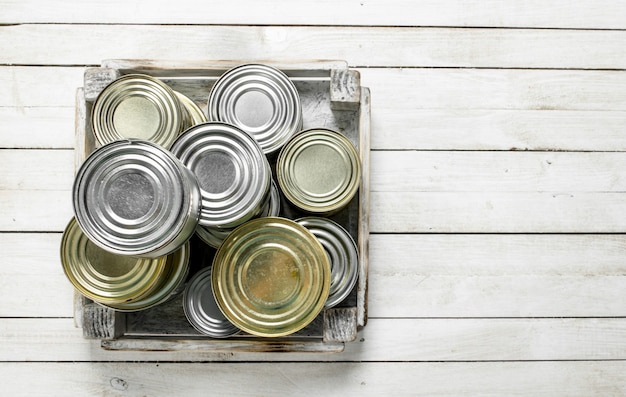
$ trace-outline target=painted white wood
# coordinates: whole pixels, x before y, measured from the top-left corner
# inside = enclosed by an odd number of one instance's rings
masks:
[[[116,351],[100,349],[100,341],[84,339],[81,330],[74,327],[71,318],[24,318],[19,319],[0,319],[0,361],[171,361],[181,362],[198,361],[325,361],[477,361],[560,360],[624,360],[626,356],[626,319],[609,318],[569,319],[370,319],[366,327],[360,331],[356,341],[346,344],[344,352],[339,354],[292,353],[285,354],[236,352],[231,354],[205,352],[201,341],[197,341],[191,350],[166,352]],[[162,345],[168,346],[165,340]]]
[[[623,132],[623,127],[626,123],[626,112],[622,111],[547,110],[451,109],[433,109],[407,108],[410,104],[400,108],[401,103],[396,99],[387,97],[375,105],[372,120],[372,148],[377,149],[471,150],[553,150],[622,151],[626,150],[626,136]],[[399,108],[384,105],[386,101],[390,101]],[[382,93],[374,91],[374,99]]]
[[[4,63],[13,64],[71,65],[98,64],[103,59],[114,58],[198,60],[203,59],[346,59],[351,66],[422,67],[549,68],[618,69],[626,67],[626,55],[622,50],[626,43],[626,31],[619,30],[601,31],[526,29],[398,28],[348,27],[254,26],[126,25],[74,25],[56,24],[34,25],[0,25],[0,31],[5,39],[0,44]],[[17,48],[15,42],[25,43]],[[45,51],[53,47],[56,51]]]
[[[360,396],[398,395],[429,396],[473,396],[496,395],[519,396],[558,396],[622,395],[626,390],[626,364],[622,361],[584,362],[558,362],[410,363],[282,363],[271,365],[264,363],[204,363],[200,364],[144,363],[0,363],[0,370],[4,378],[13,380],[6,383],[4,390],[8,395],[19,395],[27,386],[30,396],[48,396],[51,390],[66,396],[109,396],[182,395],[206,395],[208,391],[217,395],[242,396],[279,395],[325,395]]]
[[[71,148],[74,144],[73,126],[74,122],[74,107],[27,107],[0,107],[0,148]]]
[[[623,316],[626,284],[623,255],[626,244],[626,236],[617,235],[372,235],[371,240],[368,301],[370,317],[398,317],[566,317]],[[73,290],[63,274],[58,253],[61,234],[21,233],[1,233],[0,248],[7,266],[0,266],[0,291],[4,292],[0,305],[0,317],[72,317]]]
[[[377,233],[623,233],[626,229],[626,204],[623,193],[577,193],[561,192],[547,193],[513,192],[371,192],[371,231]]]
[[[489,152],[373,151],[371,155],[371,191],[382,192],[568,192],[626,192],[626,178],[622,175],[626,165],[626,153],[616,153]],[[74,151],[70,150],[0,150],[0,190],[70,190],[73,182],[74,166]]]
[[[63,7],[34,0],[1,0],[0,7],[4,12],[0,15],[0,23],[31,23],[35,22],[52,23],[149,23],[215,24],[334,25],[445,26],[571,28],[604,29],[623,29],[626,25],[626,8],[621,1],[605,0],[591,2],[558,0],[507,1],[488,0],[484,1],[438,0],[420,1],[418,5],[410,0],[372,0],[364,1],[342,0],[320,0],[313,3],[301,2],[297,4],[288,0],[274,0],[261,3],[249,0],[238,0],[226,2],[210,2],[195,0],[184,0],[173,3],[163,0],[138,0],[119,2],[96,0],[81,1],[77,0],[64,1]]]
[[[36,190],[0,190],[0,207],[5,215],[0,218],[0,232],[11,231],[26,232],[24,231],[59,232],[63,230],[73,215],[71,190],[48,190],[44,191]]]

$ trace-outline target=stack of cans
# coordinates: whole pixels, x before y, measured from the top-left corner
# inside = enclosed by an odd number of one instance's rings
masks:
[[[62,240],[61,259],[67,278],[85,297],[118,311],[143,310],[162,303],[182,289],[189,270],[190,239],[195,233],[202,242],[217,249],[212,266],[192,275],[184,289],[183,310],[191,325],[199,332],[218,339],[242,332],[267,337],[290,335],[306,326],[324,309],[337,305],[351,293],[357,280],[357,248],[350,234],[342,226],[324,217],[341,210],[354,198],[360,182],[360,160],[356,149],[342,133],[322,128],[304,130],[299,93],[293,83],[282,71],[267,65],[245,64],[226,71],[215,83],[209,93],[206,114],[189,98],[149,75],[126,74],[105,87],[93,105],[91,123],[99,146],[78,169],[73,188],[74,219],[70,221]],[[293,220],[281,216],[287,213],[316,215]],[[281,213],[281,195],[293,209]],[[274,165],[277,172],[277,184],[272,175]]]

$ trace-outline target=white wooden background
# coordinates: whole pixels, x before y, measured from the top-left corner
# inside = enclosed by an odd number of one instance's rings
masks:
[[[1,396],[281,395],[567,396],[626,395],[626,136],[626,3],[616,0],[469,0],[321,0],[309,1],[111,0],[0,0],[0,364]],[[363,85],[372,89],[370,321],[354,342],[340,355],[111,352],[101,350],[98,342],[84,340],[72,320],[72,289],[64,277],[58,257],[61,232],[71,216],[70,192],[73,172],[74,94],[85,68],[108,58],[142,58],[188,60],[258,60],[343,59],[361,72]]]

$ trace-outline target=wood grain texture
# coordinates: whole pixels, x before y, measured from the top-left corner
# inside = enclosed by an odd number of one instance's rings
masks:
[[[626,389],[625,363],[621,361],[600,362],[430,363],[284,363],[269,365],[265,363],[174,364],[170,363],[68,363],[51,365],[43,363],[0,363],[0,370],[7,379],[18,380],[6,383],[5,390],[9,395],[18,395],[28,382],[29,396],[48,396],[51,390],[62,390],[67,397],[96,395],[123,396],[168,395],[173,390],[182,395],[205,395],[207,390],[221,395],[242,396],[272,395],[277,392],[283,395],[295,395],[314,390],[316,395],[379,396],[383,394],[426,396],[490,395],[529,396],[550,396],[561,395],[585,397],[591,395],[621,395]]]
[[[82,331],[74,326],[71,318],[55,318],[47,319],[23,318],[19,319],[0,319],[0,361],[58,361],[62,362],[117,361],[150,361],[201,362],[218,361],[246,362],[315,361],[367,362],[378,361],[507,361],[566,360],[624,360],[626,356],[626,320],[622,318],[546,319],[369,319],[367,326],[359,331],[356,342],[345,343],[345,349],[341,354],[313,353],[307,352],[280,354],[248,353],[235,350],[227,354],[209,350],[201,341],[162,340],[162,351],[137,351],[100,349],[100,341],[83,338]],[[122,339],[105,343],[116,348],[140,345],[141,339]]]
[[[621,50],[626,43],[626,31],[616,30],[600,31],[526,29],[400,28],[351,27],[267,26],[114,25],[74,25],[56,24],[34,25],[0,25],[0,32],[5,38],[0,44],[3,64],[54,65],[98,65],[101,60],[110,58],[151,59],[258,59],[346,59],[352,67],[452,67],[622,69],[626,64],[626,54]],[[20,48],[10,44],[16,42],[24,43]],[[56,48],[53,53],[46,48]]]
[[[297,5],[287,0],[277,0],[267,1],[262,4],[249,0],[209,3],[197,0],[183,0],[174,4],[164,0],[136,0],[124,2],[123,7],[118,8],[112,7],[110,2],[99,0],[78,1],[72,0],[64,2],[64,7],[42,4],[35,0],[1,0],[0,6],[3,10],[0,22],[9,24],[16,23],[129,23],[160,24],[164,23],[203,24],[344,25],[388,26],[446,26],[562,28],[605,29],[624,29],[626,16],[626,7],[620,2],[603,0],[594,2],[555,0],[548,2],[536,0],[503,2],[495,0],[481,1],[441,0],[420,1],[419,6],[409,0],[371,0],[367,1],[333,0],[321,0],[314,3],[302,3]]]

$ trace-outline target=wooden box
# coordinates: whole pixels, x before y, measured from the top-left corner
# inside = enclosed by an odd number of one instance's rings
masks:
[[[111,350],[183,350],[229,352],[241,351],[278,352],[338,352],[344,350],[344,343],[355,340],[358,327],[365,326],[367,319],[367,282],[369,226],[369,163],[370,99],[369,89],[360,86],[359,72],[349,69],[344,61],[317,61],[297,63],[262,62],[283,70],[295,84],[301,97],[304,128],[324,127],[340,131],[347,135],[360,153],[363,169],[363,176],[359,192],[346,209],[331,217],[349,231],[357,243],[360,257],[358,282],[351,294],[343,303],[333,308],[324,310],[310,325],[297,333],[284,338],[262,338],[246,335],[223,339],[214,339],[200,334],[187,322],[182,307],[182,294],[155,308],[133,313],[120,313],[104,307],[76,294],[75,317],[77,326],[82,327],[84,337],[101,339],[101,347]],[[76,117],[76,167],[97,147],[90,123],[91,108],[100,91],[109,83],[121,75],[131,73],[148,74],[159,78],[176,90],[191,98],[206,112],[209,91],[218,77],[228,69],[244,62],[223,61],[186,63],[148,60],[106,60],[98,67],[85,70],[84,87],[77,90]],[[194,237],[192,241],[192,256],[190,262],[190,276],[201,268],[210,264],[214,251]],[[293,219],[303,215],[281,198],[281,215]]]

